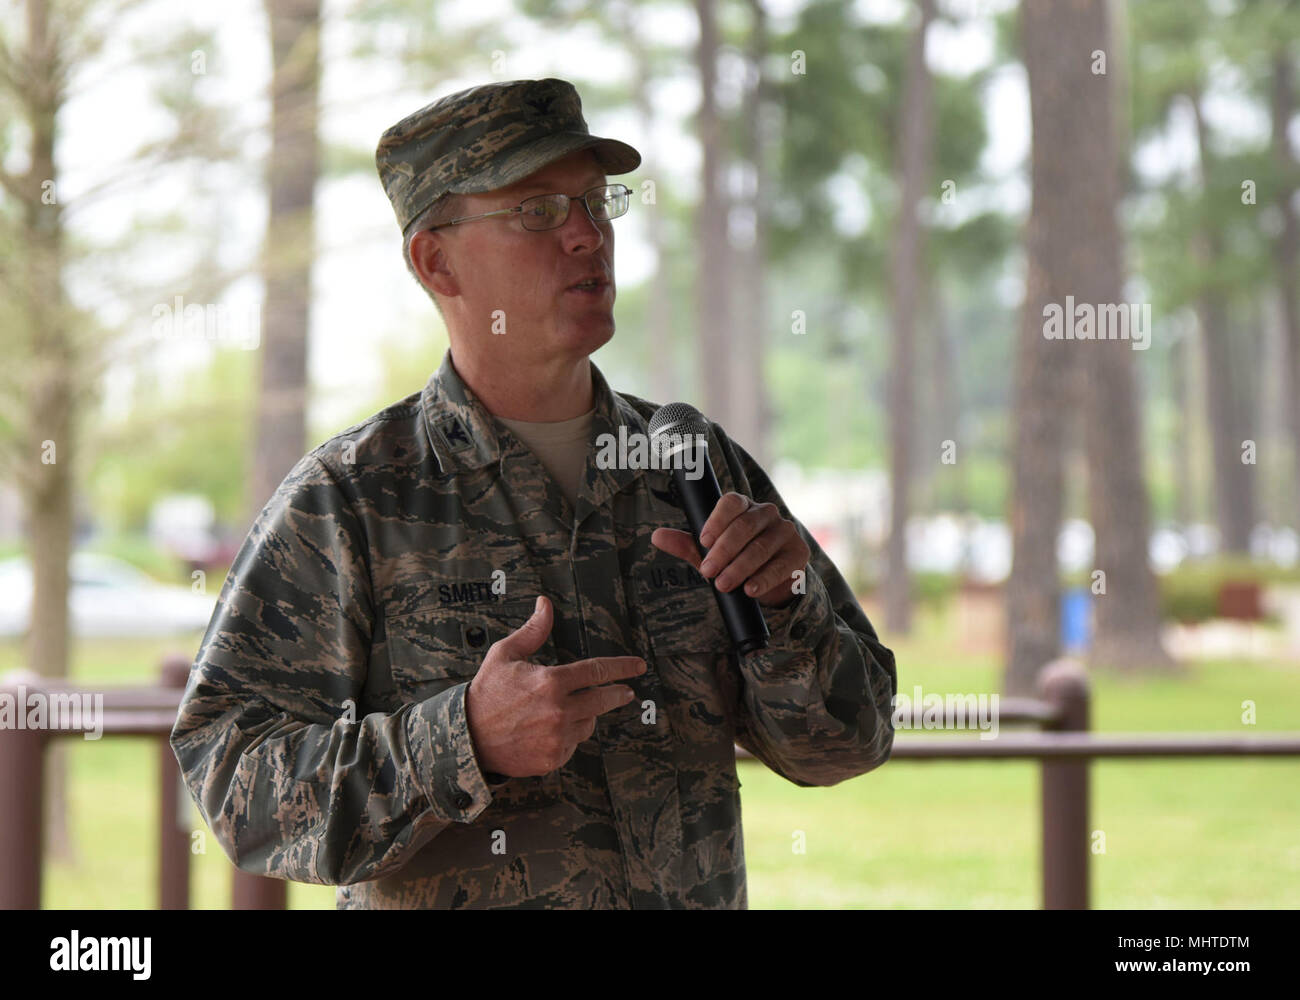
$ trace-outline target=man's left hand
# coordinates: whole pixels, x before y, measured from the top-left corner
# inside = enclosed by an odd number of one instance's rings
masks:
[[[805,568],[812,553],[792,522],[781,517],[778,506],[771,503],[759,504],[739,493],[729,492],[722,496],[703,526],[700,542],[709,552],[702,560],[692,533],[668,528],[658,528],[651,535],[651,543],[663,551],[689,562],[720,591],[727,592],[743,585],[743,592],[769,607],[781,607],[793,599],[794,573]]]

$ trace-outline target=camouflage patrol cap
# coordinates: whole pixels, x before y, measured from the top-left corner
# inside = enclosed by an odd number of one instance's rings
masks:
[[[635,170],[642,160],[638,151],[623,142],[591,135],[582,114],[579,96],[572,83],[551,77],[542,80],[524,80],[478,86],[449,95],[413,113],[383,132],[376,151],[376,167],[404,235],[415,219],[444,193],[482,193],[508,186],[572,152],[591,148],[606,174],[621,174]]]

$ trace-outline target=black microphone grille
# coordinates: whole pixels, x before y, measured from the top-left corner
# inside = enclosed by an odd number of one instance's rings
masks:
[[[682,401],[662,405],[651,417],[648,425],[651,438],[667,433],[682,437],[692,437],[708,434],[709,422],[698,409]]]

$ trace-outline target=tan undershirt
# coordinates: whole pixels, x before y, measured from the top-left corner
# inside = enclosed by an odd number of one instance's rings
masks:
[[[495,417],[532,450],[574,507],[585,471],[590,443],[590,434],[594,411],[594,405],[592,410],[572,419],[555,422],[532,422]]]

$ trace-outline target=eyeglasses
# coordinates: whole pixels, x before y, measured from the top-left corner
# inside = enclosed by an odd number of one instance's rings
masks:
[[[629,210],[631,189],[621,184],[597,186],[575,199],[560,193],[535,196],[525,199],[517,206],[472,216],[453,219],[439,226],[431,227],[429,231],[489,217],[519,214],[524,229],[532,231],[545,231],[562,227],[568,218],[571,202],[579,201],[584,205],[589,216],[595,222],[607,222],[624,215]]]

